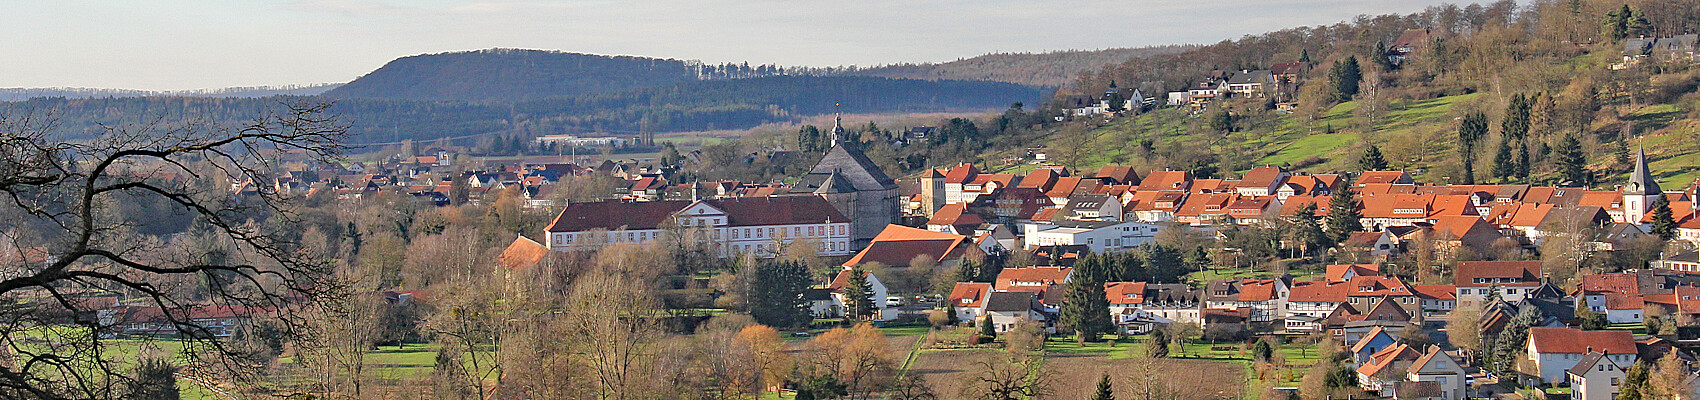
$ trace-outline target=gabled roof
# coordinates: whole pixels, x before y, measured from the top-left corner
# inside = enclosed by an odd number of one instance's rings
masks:
[[[1272,166],[1261,166],[1253,168],[1244,175],[1240,182],[1240,186],[1253,187],[1268,187],[1277,184],[1283,178],[1280,176],[1286,172],[1283,168]]]
[[[1577,361],[1576,365],[1567,371],[1572,374],[1579,376],[1586,376],[1590,371],[1594,370],[1596,365],[1603,361],[1615,369],[1622,369],[1606,358],[1604,353],[1598,352],[1589,352]]]
[[[845,269],[838,272],[826,287],[835,292],[847,287],[848,288],[851,270]],[[863,277],[873,277],[873,273],[870,271],[863,271]]]
[[[1595,351],[1610,354],[1637,354],[1637,349],[1631,332],[1622,330],[1588,331],[1572,328],[1544,327],[1535,327],[1530,329],[1530,342],[1536,352],[1544,354],[1556,353],[1583,354]]]
[[[1408,362],[1418,360],[1423,356],[1406,344],[1395,344],[1372,355],[1370,361],[1355,370],[1359,373],[1373,377],[1390,367],[1392,367],[1400,362]]]
[[[1037,189],[1043,192],[1048,190],[1057,182],[1057,176],[1052,170],[1046,169],[1036,169],[1022,178],[1016,186],[1018,188],[1028,188]]]
[[[1310,281],[1312,282],[1295,282],[1289,293],[1289,302],[1327,302],[1342,303],[1349,300],[1348,291],[1351,286],[1344,282]]]
[[[984,306],[989,293],[993,292],[991,283],[977,282],[958,282],[954,286],[949,298],[949,305],[953,305],[957,307],[979,307]]]
[[[1378,264],[1332,264],[1326,266],[1325,275],[1325,279],[1330,282],[1340,282],[1348,280],[1347,274],[1350,273],[1354,276],[1375,276],[1380,275],[1380,268]]]
[[[948,172],[945,177],[947,183],[967,183],[975,179],[981,173],[974,164],[964,163],[955,167]]]
[[[1024,268],[1004,268],[996,278],[994,287],[998,290],[1008,290],[1013,287],[1025,285],[1016,285],[1017,282],[1036,282],[1042,285],[1059,285],[1065,283],[1071,274],[1073,269],[1069,267],[1028,267]]]
[[[1640,286],[1637,275],[1628,273],[1614,273],[1612,274],[1591,274],[1583,276],[1577,288],[1582,294],[1629,294],[1636,295],[1640,294]]]
[[[1354,186],[1361,187],[1371,184],[1404,184],[1411,183],[1410,176],[1403,171],[1365,171],[1359,177],[1354,184]]]
[[[958,203],[959,204],[948,204],[939,209],[928,222],[928,225],[978,225],[985,222],[979,215],[973,213],[967,212],[966,205]]]
[[[1371,344],[1372,340],[1377,337],[1385,337],[1390,340],[1394,339],[1382,326],[1375,326],[1362,337],[1351,349],[1354,354],[1362,351]],[[1383,351],[1386,351],[1387,349],[1378,350],[1378,354]]]
[[[1449,365],[1462,371],[1460,363],[1453,359],[1442,350],[1439,346],[1431,344],[1424,355],[1420,358],[1413,362],[1407,371],[1414,374],[1420,374],[1423,369],[1430,363],[1436,360],[1449,360]]]
[[[514,270],[529,268],[538,265],[549,253],[549,248],[537,242],[523,236],[519,236],[498,256],[498,264],[507,269]]]
[[[835,146],[810,170],[809,175],[825,175],[836,172],[849,181],[854,188],[859,191],[875,191],[893,189],[898,187],[897,183],[884,173],[878,166],[862,152],[849,146]]]
[[[1192,176],[1190,172],[1186,171],[1175,171],[1166,170],[1151,172],[1138,183],[1137,191],[1187,190],[1192,180]]]
[[[1452,285],[1413,285],[1412,289],[1418,297],[1424,299],[1447,300],[1456,300],[1456,286]]]
[[[1136,171],[1130,166],[1104,166],[1090,176],[1091,178],[1108,179],[1114,184],[1122,184],[1135,183],[1140,181]]]
[[[1505,286],[1535,286],[1539,284],[1541,267],[1541,261],[1467,261],[1458,263],[1455,269],[1455,285],[1459,287],[1484,287],[1492,285]],[[1476,278],[1511,278],[1520,283],[1475,283]]]
[[[931,231],[892,224],[888,226],[865,248],[842,265],[853,266],[871,262],[875,262],[890,266],[908,266],[916,256],[927,255],[936,263],[955,257],[960,257],[964,250],[960,248],[970,239],[966,236]]]
[[[1645,305],[1641,295],[1614,294],[1607,294],[1605,297],[1605,308],[1609,310],[1637,310],[1644,309]]]
[[[626,229],[635,230],[654,229],[674,213],[683,209],[693,202],[676,200],[662,201],[637,202],[629,201],[612,200],[597,202],[579,202],[571,203],[561,211],[546,230],[550,232],[577,232],[595,229]]]
[[[1144,294],[1146,290],[1146,282],[1105,282],[1105,292],[1109,304],[1114,305],[1121,305],[1140,304],[1145,301]]]
[[[1032,310],[1035,297],[1035,293],[1018,291],[1016,292],[992,292],[986,302],[986,311],[1010,312],[1017,311],[1025,311]]]

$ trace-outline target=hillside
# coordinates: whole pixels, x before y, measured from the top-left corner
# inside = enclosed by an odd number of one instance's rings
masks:
[[[696,74],[685,61],[642,57],[597,55],[538,50],[490,49],[485,50],[416,55],[396,59],[369,73],[326,93],[329,97],[426,100],[491,101],[511,101],[560,96],[570,96],[619,91],[664,85],[695,80]]]
[[[850,71],[845,75],[933,80],[969,80],[1002,82],[1041,87],[1060,87],[1072,82],[1079,74],[1137,58],[1183,52],[1195,46],[1160,46],[1137,48],[1121,48],[1098,50],[1075,50],[1038,53],[996,53],[941,63],[897,64]]]
[[[163,96],[204,97],[261,97],[283,95],[298,95],[305,96],[318,95],[340,86],[340,84],[317,84],[309,85],[235,87],[215,89],[159,91],[146,90],[88,88],[0,88],[0,101],[20,101],[40,97],[60,97],[73,99],[107,97],[140,97]]]

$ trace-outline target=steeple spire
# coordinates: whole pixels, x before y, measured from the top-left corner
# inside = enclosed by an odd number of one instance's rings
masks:
[[[841,112],[835,112],[835,118],[834,125],[830,131],[832,147],[835,147],[841,144],[845,134],[845,130],[842,126],[842,116]],[[835,103],[835,109],[839,104]]]
[[[1629,180],[1628,184],[1625,188],[1625,195],[1633,194],[1642,195],[1662,195],[1662,190],[1658,185],[1655,178],[1651,176],[1647,163],[1644,151],[1644,145],[1638,145],[1634,168]]]

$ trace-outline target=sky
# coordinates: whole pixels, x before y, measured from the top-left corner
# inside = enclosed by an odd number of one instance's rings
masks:
[[[729,62],[815,67],[949,61],[994,52],[1035,52],[1209,42],[1298,26],[1332,24],[1363,14],[1410,13],[1444,1],[1436,0],[1088,0],[1066,1],[973,0],[684,0],[536,0],[6,0],[0,5],[0,87],[71,87],[165,90],[348,82],[400,56],[502,47]]]

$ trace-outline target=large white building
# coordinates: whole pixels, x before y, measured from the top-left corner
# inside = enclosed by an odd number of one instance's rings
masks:
[[[775,197],[740,198],[687,201],[610,201],[573,203],[568,205],[547,228],[546,245],[555,251],[574,251],[593,250],[615,243],[649,243],[671,235],[688,235],[687,239],[709,241],[721,255],[752,254],[761,257],[774,257],[785,244],[802,241],[816,245],[821,256],[840,256],[853,254],[851,222],[823,198],[814,196],[779,196]]]
[[[1062,221],[1060,222],[1038,222],[1025,225],[1025,243],[1028,248],[1057,245],[1086,245],[1094,253],[1116,252],[1129,250],[1143,245],[1152,240],[1160,229],[1160,225],[1136,221],[1123,222],[1103,221]]]

